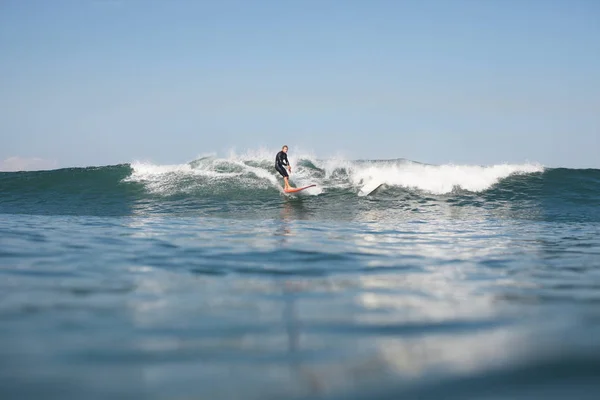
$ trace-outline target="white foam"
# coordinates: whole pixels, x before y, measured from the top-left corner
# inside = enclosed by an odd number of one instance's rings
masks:
[[[134,161],[136,162],[131,163],[131,168],[133,169],[133,173],[130,178],[141,180],[145,178],[150,178],[159,175],[174,173],[192,173],[193,171],[189,164],[169,165],[157,165],[145,162]]]
[[[295,154],[289,156],[292,169],[289,180],[298,187],[316,183],[317,187],[308,189],[303,193],[316,195],[333,188],[342,188],[356,191],[359,196],[365,195],[381,184],[419,190],[434,194],[447,194],[458,188],[474,192],[485,191],[501,180],[513,174],[542,172],[545,168],[538,164],[501,164],[488,166],[466,165],[426,165],[404,160],[361,162],[347,160],[339,157],[322,160],[317,159],[311,154]],[[221,158],[211,155],[185,164],[167,165],[157,165],[145,162],[135,162],[131,164],[134,173],[126,180],[142,182],[152,191],[164,193],[187,192],[201,185],[221,185],[225,182],[242,187],[274,187],[282,191],[282,179],[273,167],[275,155],[278,149],[267,149],[261,148],[237,154],[232,150],[227,157]],[[301,166],[300,160],[309,161],[322,171]],[[201,181],[194,181],[193,177],[202,177]]]
[[[240,161],[232,161],[232,163],[239,166],[245,170],[250,172],[257,176],[257,177],[262,178],[268,180],[273,184],[277,184],[277,180],[274,175],[271,174],[265,170],[260,168],[247,165]]]
[[[170,194],[176,191],[175,188],[184,176],[193,174],[194,172],[190,165],[186,164],[174,165],[155,165],[150,163],[137,161],[130,164],[133,171],[131,175],[124,180],[126,181],[139,182],[144,183],[147,189],[154,193],[159,193]]]
[[[539,172],[543,171],[543,167],[535,164],[504,164],[488,166],[462,165],[446,165],[434,166],[407,162],[399,164],[387,164],[373,163],[363,166],[354,166],[350,174],[350,179],[355,186],[375,187],[382,184],[420,190],[434,194],[443,194],[452,192],[456,188],[476,192],[487,190],[502,179],[514,174]]]
[[[275,176],[263,168],[247,165],[242,161],[262,161],[254,159],[242,158],[227,159],[212,157],[206,157],[186,164],[164,165],[158,165],[146,162],[135,161],[130,164],[133,172],[124,180],[143,183],[150,192],[168,195],[178,193],[188,193],[201,186],[207,186],[213,184],[217,184],[227,181],[243,186],[254,186],[268,181],[270,186],[281,186]],[[235,172],[226,172],[222,170],[228,167]],[[203,177],[201,181],[193,179],[196,177]],[[249,177],[252,173],[256,178]]]

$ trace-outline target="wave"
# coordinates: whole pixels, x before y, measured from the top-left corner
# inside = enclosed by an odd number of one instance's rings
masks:
[[[503,179],[516,174],[542,173],[545,167],[537,164],[508,164],[488,166],[453,165],[428,165],[403,159],[389,160],[367,160],[351,161],[340,159],[331,159],[323,160],[308,156],[301,156],[296,159],[290,157],[293,168],[289,181],[298,186],[316,184],[317,188],[307,191],[314,196],[332,189],[341,189],[360,196],[368,194],[374,188],[383,185],[390,187],[418,190],[427,193],[440,195],[462,190],[473,192],[480,192],[489,189]],[[190,163],[178,165],[155,165],[147,163],[135,162],[130,165],[133,171],[127,182],[143,182],[152,193],[171,195],[178,192],[193,193],[200,188],[221,191],[226,186],[236,190],[275,189],[280,190],[283,182],[273,167],[274,162],[272,155],[256,154],[251,155],[233,156],[222,158],[211,156],[201,158]]]
[[[227,157],[205,156],[187,163],[175,165],[159,165],[138,161],[127,164],[100,167],[70,168],[48,171],[0,173],[0,213],[99,213],[103,208],[110,214],[128,215],[134,209],[146,204],[148,210],[168,211],[166,204],[186,204],[188,209],[198,208],[217,203],[221,204],[250,202],[267,203],[295,197],[322,199],[335,197],[337,202],[344,201],[353,202],[372,199],[395,201],[394,206],[407,199],[442,202],[455,205],[472,205],[526,202],[545,203],[550,209],[554,206],[587,207],[587,213],[593,213],[600,198],[600,169],[582,169],[549,168],[533,163],[483,166],[471,165],[429,165],[405,159],[377,160],[320,159],[311,155],[288,156],[293,167],[289,179],[294,186],[317,185],[297,195],[287,195],[282,192],[283,181],[274,168],[274,156],[265,150],[241,154],[231,154]]]

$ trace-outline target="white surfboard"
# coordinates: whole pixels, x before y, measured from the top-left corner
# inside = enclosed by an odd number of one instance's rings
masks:
[[[369,184],[368,184],[362,187],[359,192],[358,195],[361,197],[367,196],[372,194],[384,184],[382,183],[377,182]]]

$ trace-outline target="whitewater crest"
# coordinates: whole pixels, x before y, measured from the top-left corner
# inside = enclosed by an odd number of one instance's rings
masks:
[[[543,172],[544,167],[534,164],[503,164],[488,166],[464,165],[427,165],[408,161],[400,163],[385,163],[381,165],[376,162],[370,165],[362,165],[356,168],[348,175],[355,185],[364,184],[365,187],[374,188],[382,184],[416,190],[438,195],[450,193],[460,189],[472,192],[481,192],[487,190],[502,180],[512,175]]]
[[[502,180],[512,175],[544,172],[544,167],[538,164],[501,164],[488,166],[466,165],[429,165],[403,159],[391,160],[370,160],[321,159],[309,154],[294,155],[290,153],[289,158],[293,168],[290,178],[291,183],[298,186],[314,184],[318,187],[306,190],[308,195],[317,195],[330,190],[346,190],[362,197],[381,185],[425,192],[440,195],[450,193],[458,189],[473,192],[481,192],[487,190]],[[239,154],[231,153],[226,157],[208,155],[184,164],[174,165],[159,165],[143,162],[134,162],[130,164],[132,172],[127,181],[143,183],[149,191],[167,195],[202,191],[219,193],[232,190],[275,190],[282,191],[283,182],[273,166],[275,151],[257,150]]]

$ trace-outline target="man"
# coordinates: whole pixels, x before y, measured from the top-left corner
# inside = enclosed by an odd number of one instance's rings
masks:
[[[291,172],[291,166],[288,161],[287,156],[288,146],[284,145],[281,151],[277,153],[275,163],[275,169],[283,176],[285,186],[284,189],[290,189],[291,187],[288,182],[289,176],[284,167],[287,166],[287,170]]]

